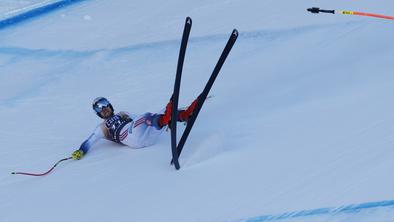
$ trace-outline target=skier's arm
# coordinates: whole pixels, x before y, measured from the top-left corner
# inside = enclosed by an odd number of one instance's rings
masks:
[[[134,119],[131,114],[127,113],[129,112],[122,112],[124,111],[118,113],[118,115],[120,115],[123,120],[133,120]]]
[[[101,125],[101,123],[89,137],[88,139],[87,139],[83,142],[78,150],[74,151],[72,155],[73,159],[77,159],[78,160],[82,158],[89,150],[93,144],[97,142],[99,140],[105,138]]]

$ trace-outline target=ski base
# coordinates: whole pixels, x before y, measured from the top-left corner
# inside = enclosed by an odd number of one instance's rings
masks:
[[[220,71],[237,39],[239,34],[235,28],[231,34],[223,51],[209,79],[200,95],[199,94],[197,104],[194,110],[192,115],[188,121],[185,129],[177,146],[176,143],[176,121],[171,121],[171,136],[172,158],[171,164],[173,164],[178,171],[180,169],[179,158],[188,137],[202,107],[207,98],[210,91]],[[172,120],[177,119],[178,111],[178,104],[180,87],[183,65],[187,43],[190,32],[191,26],[191,18],[187,16],[186,20],[185,25],[178,62],[175,84],[174,83],[173,103],[173,107]]]

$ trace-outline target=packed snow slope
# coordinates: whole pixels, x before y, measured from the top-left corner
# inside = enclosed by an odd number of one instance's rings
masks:
[[[275,215],[288,212],[394,199],[394,110],[393,95],[394,21],[346,15],[310,14],[305,9],[314,6],[330,9],[344,9],[394,15],[394,2],[390,0],[373,1],[307,0],[292,1],[272,0],[161,1],[155,0],[138,1],[124,0],[105,1],[88,0],[0,31],[0,112],[3,124],[0,133],[0,221],[93,221],[97,222],[116,221],[231,221],[263,215]],[[155,146],[136,150],[102,140],[80,161],[71,160],[60,165],[50,175],[43,177],[29,177],[9,174],[13,171],[44,172],[58,160],[69,156],[88,137],[100,120],[91,110],[91,101],[99,95],[109,98],[117,111],[125,110],[135,114],[162,110],[171,95],[184,20],[187,15],[193,18],[193,26],[185,62],[180,104],[187,105],[196,97],[209,77],[232,29],[237,28],[241,34],[210,93],[215,96],[205,104],[187,142],[180,160],[182,168],[177,172],[169,163],[171,157],[169,133],[164,133]],[[383,210],[326,218],[320,217],[320,221],[389,221],[394,218],[393,207]],[[318,218],[299,218],[293,221],[319,221]]]

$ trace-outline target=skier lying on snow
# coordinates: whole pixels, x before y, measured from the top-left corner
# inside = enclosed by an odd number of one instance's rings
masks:
[[[152,145],[155,143],[158,137],[164,130],[171,120],[172,104],[172,99],[167,105],[164,114],[154,113],[146,113],[142,115],[131,115],[125,112],[114,113],[113,105],[104,97],[98,97],[93,102],[93,108],[97,115],[104,120],[101,124],[99,124],[89,138],[82,143],[79,149],[72,153],[72,158],[76,160],[80,159],[88,152],[92,145],[100,139],[105,139],[135,148],[140,148]],[[197,103],[197,99],[185,110],[179,110],[177,121],[182,122],[188,121]]]

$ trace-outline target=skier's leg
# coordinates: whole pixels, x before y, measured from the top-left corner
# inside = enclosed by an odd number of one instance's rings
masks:
[[[171,98],[169,102],[166,106],[166,108],[164,114],[155,114],[155,119],[157,123],[157,126],[161,128],[169,124],[171,120],[172,108],[172,100]],[[192,114],[197,104],[198,98],[192,102],[190,106],[188,106],[186,110],[178,110],[178,116],[177,121],[182,122],[187,122]]]
[[[145,113],[144,116],[145,120],[145,124],[148,126],[151,126],[158,130],[161,130],[164,125],[160,125],[162,124],[161,122],[164,115],[163,114],[153,113]]]
[[[198,100],[198,98],[196,99],[192,102],[190,106],[188,106],[186,110],[180,110],[178,116],[178,121],[183,122],[188,121],[191,115],[192,115],[195,108],[197,104]]]
[[[164,114],[160,115],[161,114],[154,114],[158,116],[158,125],[159,127],[163,127],[169,124],[171,120],[172,110],[172,97],[166,106],[166,108]]]
[[[131,126],[128,129],[128,135],[122,141],[122,143],[131,147],[136,148],[141,148],[149,146],[155,143],[161,134],[165,130],[158,125],[158,121],[161,115],[161,114],[146,113],[136,118],[134,123],[129,125]]]

